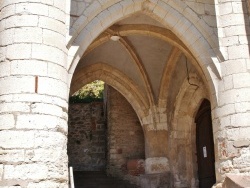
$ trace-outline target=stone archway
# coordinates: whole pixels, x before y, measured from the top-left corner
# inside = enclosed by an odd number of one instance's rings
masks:
[[[108,84],[113,87],[121,93],[122,93],[124,97],[128,100],[135,110],[141,122],[143,120],[142,119],[145,115],[145,111],[148,107],[148,103],[145,99],[146,97],[137,89],[133,83],[133,81],[128,78],[128,77],[118,70],[104,63],[96,63],[96,64],[86,67],[83,68],[77,72],[73,80],[72,79],[71,93],[73,93],[78,90],[81,86],[85,85],[90,82],[98,79],[102,80]]]
[[[122,38],[135,33],[144,35],[161,40],[174,46],[171,52],[168,63],[174,60],[175,63],[178,59],[173,56],[183,53],[196,68],[199,75],[203,80],[204,88],[207,88],[207,95],[213,101],[212,104],[216,104],[218,78],[220,80],[220,68],[218,56],[219,52],[215,50],[216,41],[214,33],[210,37],[204,38],[209,34],[205,32],[199,23],[194,22],[189,16],[187,12],[180,14],[181,8],[172,4],[169,5],[162,1],[155,3],[149,1],[133,3],[129,2],[127,5],[121,6],[121,2],[116,4],[108,4],[108,9],[103,9],[104,6],[99,7],[96,12],[87,12],[91,15],[86,20],[86,15],[82,14],[73,26],[72,32],[72,36],[68,44],[69,49],[68,68],[71,77],[80,59],[85,59],[84,55],[91,53],[96,48],[103,45],[109,38],[109,34],[116,34]],[[167,172],[169,171],[169,165],[167,153],[168,144],[167,133],[169,127],[166,112],[166,107],[168,94],[164,93],[169,89],[169,77],[161,77],[160,98],[152,92],[150,92],[152,85],[148,82],[144,70],[140,65],[138,56],[129,43],[122,39],[123,44],[132,57],[139,68],[141,76],[146,86],[150,89],[144,91],[137,85],[132,85],[135,87],[130,87],[135,94],[132,94],[126,85],[126,81],[121,84],[114,84],[122,86],[120,91],[123,92],[133,106],[140,119],[146,133],[149,132],[146,137],[146,170],[148,174]],[[130,15],[140,12],[155,19],[159,19],[163,25],[169,28],[169,30],[160,28],[146,26],[146,30],[137,27],[133,25],[131,28],[124,28],[117,26],[108,28],[112,24]],[[114,70],[107,72],[105,70],[98,70],[100,75],[105,77],[113,84],[122,77],[126,77],[124,74],[117,77],[110,76]],[[72,82],[78,80],[91,78],[91,72],[78,79],[83,72],[78,70],[79,74],[74,75]],[[170,25],[180,18],[184,19],[186,23],[183,28],[176,25]],[[169,69],[170,65],[165,67],[164,75],[170,74],[174,70]],[[124,8],[133,6],[133,10],[123,13]],[[155,147],[155,145],[159,145],[162,141],[167,143],[162,147]],[[89,64],[83,60],[80,68],[84,71],[84,63]],[[190,36],[184,35],[186,31],[190,32]],[[190,10],[186,5],[183,10]],[[153,101],[155,97],[159,100],[157,102]],[[208,28],[204,22],[203,26]],[[98,1],[93,7],[98,5]],[[108,33],[108,35],[104,34],[101,32]],[[72,81],[70,77],[69,83]],[[137,9],[134,8],[137,4]]]
[[[168,4],[163,1],[156,3],[148,1],[137,1],[136,3],[132,2],[126,3],[125,1],[115,2],[103,1],[101,5],[97,2],[90,5],[89,9],[84,12],[73,25],[70,34],[71,36],[68,42],[69,53],[68,64],[68,69],[71,75],[72,74],[81,57],[91,43],[98,35],[112,24],[123,18],[131,15],[139,11],[141,11],[146,14],[157,20],[160,20],[166,27],[171,29],[184,42],[201,66],[209,86],[210,96],[215,96],[212,100],[216,105],[217,81],[220,77],[220,67],[219,63],[220,61],[219,56],[223,59],[219,51],[216,51],[216,36],[206,23],[202,20],[195,22],[195,20],[198,20],[198,16],[194,13],[192,19],[190,16],[191,9],[182,2],[178,0],[178,3],[170,3]],[[184,21],[183,27],[179,27],[173,23],[180,19]],[[189,32],[190,36],[184,35]]]
[[[193,73],[190,77],[190,84],[188,81],[184,82],[180,90],[176,100],[175,108],[172,120],[171,119],[170,138],[169,136],[171,147],[169,150],[170,153],[171,169],[173,176],[173,185],[177,187],[186,186],[190,187],[194,187],[198,186],[198,175],[196,151],[196,132],[195,117],[201,103],[204,99],[209,97],[208,93],[201,80]]]

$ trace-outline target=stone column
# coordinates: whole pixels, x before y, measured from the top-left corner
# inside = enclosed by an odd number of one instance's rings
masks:
[[[67,133],[67,106],[68,90],[67,83],[66,58],[67,51],[65,45],[65,0],[1,0],[0,5],[0,110],[0,186],[33,187],[42,187],[46,188],[61,187],[68,187],[67,155],[66,151]]]
[[[146,158],[145,165],[146,163],[145,172],[148,174],[162,173],[169,172],[169,164],[167,156],[167,131],[165,130],[153,130],[148,127],[152,127],[148,125],[144,125],[145,145],[145,153]]]
[[[168,149],[168,134],[167,127],[166,114],[164,113],[160,113],[158,112],[162,111],[155,107],[154,109],[152,108],[149,113],[149,116],[145,117],[142,122],[143,124],[144,133],[145,139],[145,159],[146,157],[145,164],[145,170],[146,174],[153,174],[169,172],[170,171],[169,166],[169,162],[167,157]]]
[[[141,187],[145,188],[152,187],[169,187],[171,182],[170,181],[170,169],[168,157],[168,140],[167,121],[167,117],[164,108],[163,110],[156,107],[152,107],[149,111],[149,115],[142,119],[142,123],[144,131],[145,147],[145,175],[140,176],[141,183]]]
[[[221,51],[224,53],[225,61],[221,63],[222,73],[222,79],[219,86],[218,104],[213,111],[213,127],[215,143],[216,168],[217,182],[219,182],[224,178],[226,173],[232,173],[236,174],[241,173],[249,173],[250,159],[250,142],[249,138],[250,132],[250,80],[249,39],[248,35],[250,30],[249,25],[249,20],[247,14],[246,1],[229,1],[218,3],[218,31]]]

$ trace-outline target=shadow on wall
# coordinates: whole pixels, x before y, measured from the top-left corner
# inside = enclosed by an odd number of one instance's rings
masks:
[[[249,27],[250,23],[250,0],[246,0],[245,4],[243,1],[242,4],[242,9],[244,13],[245,25],[246,35],[248,43],[247,42],[248,46],[249,52],[250,55],[250,25]],[[248,63],[250,63],[249,61]]]

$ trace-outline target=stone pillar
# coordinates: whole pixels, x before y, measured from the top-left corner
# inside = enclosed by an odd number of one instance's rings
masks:
[[[149,111],[149,115],[147,117],[143,118],[142,123],[144,131],[145,147],[145,175],[141,175],[140,178],[141,183],[141,187],[146,188],[166,187],[170,187],[171,183],[170,178],[170,169],[168,157],[168,136],[166,116],[165,110],[161,113],[162,110],[156,107],[154,107]]]
[[[250,142],[249,138],[250,130],[250,80],[249,39],[247,36],[250,30],[249,25],[249,20],[247,15],[246,2],[244,1],[227,1],[218,4],[218,31],[221,51],[224,53],[225,61],[221,63],[222,73],[222,79],[219,86],[218,103],[213,110],[213,127],[215,143],[216,169],[217,181],[218,183],[224,178],[226,173],[232,173],[236,174],[241,173],[249,173],[250,159]]]
[[[32,0],[1,0],[0,5],[0,110],[0,186],[33,187],[47,188],[60,187],[68,187],[67,154],[66,144],[67,142],[67,106],[68,90],[67,83],[66,58],[67,51],[65,45],[65,0],[46,0],[42,1]]]
[[[165,130],[153,130],[148,127],[152,127],[148,125],[144,125],[145,143],[145,154],[146,158],[145,165],[146,163],[145,171],[147,174],[162,173],[167,172],[170,170],[167,156],[167,131]]]
[[[144,133],[145,139],[145,159],[146,157],[145,164],[145,170],[146,174],[153,174],[169,172],[169,162],[167,157],[168,149],[168,134],[167,127],[166,114],[162,113],[158,113],[161,111],[159,109],[155,107],[155,109],[152,108],[149,113],[149,116],[144,118],[142,122],[143,124]]]

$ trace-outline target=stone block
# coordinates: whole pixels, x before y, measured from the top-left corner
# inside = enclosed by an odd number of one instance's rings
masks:
[[[222,188],[243,188],[250,187],[250,176],[244,175],[231,174],[227,174],[224,182],[222,186]]]
[[[170,6],[167,4],[161,1],[160,1],[156,4],[159,6],[156,6],[153,10],[154,14],[160,18],[161,18],[161,19],[165,17],[168,12],[167,10],[170,10]]]
[[[163,157],[155,157],[153,158],[147,158],[145,161],[145,170],[147,174],[151,174],[164,173],[170,171],[169,162],[167,158]]]
[[[6,19],[6,21],[5,28],[8,29],[6,28],[21,27],[36,27],[38,24],[38,20],[39,20],[38,16],[34,15],[29,15],[23,14],[25,15],[12,16]]]
[[[250,116],[250,112],[245,112],[247,113],[239,113],[231,115],[231,125],[237,127],[248,127],[250,125],[250,121],[249,116]]]
[[[225,76],[223,80],[224,85],[224,89],[227,90],[233,89],[234,85],[233,87],[233,76],[231,75],[227,76]]]
[[[64,52],[59,49],[55,47],[45,45],[37,44],[33,44],[32,47],[32,53],[31,57],[35,59],[39,59],[40,60],[52,62],[56,64],[58,64],[64,67],[65,67],[66,57]]]
[[[0,130],[11,129],[15,127],[15,122],[14,115],[12,114],[2,114],[4,115],[0,115]]]
[[[67,75],[67,70],[63,67],[59,65],[50,63],[49,65],[48,63],[48,75],[53,78],[60,80],[61,80],[66,83],[67,83],[67,81],[68,77],[63,75]]]
[[[45,5],[41,3],[20,3],[16,5],[16,14],[32,14],[39,15],[48,16],[48,5]]]
[[[226,15],[232,13],[233,13],[233,9],[232,4],[231,2],[227,2],[219,4],[218,8],[219,7],[220,16],[221,15]]]
[[[11,75],[30,75],[43,76],[47,76],[48,63],[46,62],[41,61],[37,60],[16,60],[11,62]]]
[[[0,182],[2,180],[3,174],[3,164],[0,164]]]
[[[237,113],[244,113],[248,111],[250,111],[250,102],[242,102],[238,103],[235,103],[235,109]]]
[[[229,59],[245,59],[249,58],[249,52],[248,45],[240,45],[236,46],[229,46],[228,49]]]
[[[246,88],[250,87],[250,73],[240,73],[242,74],[237,74],[233,75],[233,78],[234,88]]]
[[[113,16],[117,18],[122,18],[123,16],[123,10],[122,12],[123,8],[121,5],[122,4],[116,3],[118,4],[115,4],[112,6],[108,8],[109,13],[110,11],[111,18]]]
[[[102,7],[101,8],[101,4],[97,1],[95,1],[86,9],[85,9],[83,14],[88,17],[88,20],[92,20],[95,15],[95,13],[100,11]]]
[[[11,17],[13,15],[15,15],[15,4],[11,4],[7,5],[6,3],[6,6],[2,8],[1,9],[0,20],[3,20],[4,18]]]
[[[68,160],[66,156],[68,155],[65,155],[65,158],[61,158],[61,160],[59,161],[54,162],[48,165],[49,173],[48,171],[48,176],[52,179],[60,179],[61,182],[67,182],[68,180]]]
[[[62,117],[63,112],[61,107],[51,104],[37,103],[33,103],[31,106],[31,112],[38,114],[46,114],[54,116]]]
[[[187,4],[193,11],[194,9],[196,13],[200,15],[205,15],[205,4],[201,3],[193,2],[187,2]]]
[[[65,11],[65,5],[66,1],[57,0],[53,0],[54,4],[54,6],[62,11]]]
[[[1,47],[0,50],[0,60],[1,64],[4,62],[6,62],[6,51],[7,47]],[[1,73],[2,75],[2,71],[3,71],[2,69]],[[1,22],[0,21],[0,23],[1,23]],[[5,65],[6,65],[6,64],[5,63]],[[4,66],[4,65],[3,64],[3,66]]]
[[[66,148],[67,140],[67,136],[59,132],[40,131],[39,131],[35,133],[35,139],[33,141],[35,149],[36,148],[45,148],[49,149],[62,150],[62,148]]]
[[[57,8],[53,6],[49,6],[49,17],[54,19],[57,20],[62,21],[60,22],[65,22],[65,20],[66,16],[64,11]]]
[[[14,44],[7,47],[7,55],[6,53],[7,58],[12,60],[25,59],[30,59],[31,57],[31,44]]]
[[[234,36],[241,35],[245,35],[247,34],[245,33],[250,31],[246,31],[246,27],[243,25],[245,24],[241,25],[236,24],[228,27],[225,27],[224,30],[225,36]],[[245,19],[243,18],[242,18],[243,20]]]
[[[13,149],[15,150],[0,150],[0,163],[14,163],[23,162],[24,160],[24,150],[19,150]]]
[[[237,140],[239,141],[234,141],[233,146],[237,148],[248,147],[250,145],[250,141],[248,140]]]
[[[47,77],[41,78],[39,76],[38,85],[38,93],[40,94],[51,95],[49,96],[59,97],[63,99],[66,99],[68,96],[68,88],[67,84],[62,82],[62,81],[50,78],[45,78]],[[47,89],[50,88],[49,90]]]
[[[39,129],[43,130],[42,129],[48,130],[46,129],[54,129],[57,127],[59,128],[63,122],[64,121],[57,117],[49,115],[37,114],[24,114],[22,115],[18,115],[17,117],[16,128],[19,129]],[[63,123],[66,124],[66,123],[67,122]]]
[[[168,24],[170,28],[172,28],[177,24],[180,19],[183,19],[183,15],[179,13],[179,12],[175,10],[170,8],[169,12],[168,12],[164,18],[163,17],[164,23],[165,21],[167,25]],[[176,34],[178,34],[177,32]],[[192,34],[192,31],[191,32]],[[195,41],[195,38],[194,39]]]
[[[65,37],[62,35],[54,31],[49,30],[47,29],[43,29],[43,33],[41,38],[43,39],[43,43],[47,45],[55,47],[63,51],[66,51],[65,42]]]
[[[41,37],[43,32],[41,28],[35,27],[23,27],[21,28],[17,28],[15,29],[15,33],[13,38],[13,42],[16,43],[42,43],[42,37]]]
[[[97,17],[103,27],[107,26],[112,24],[113,20],[111,16],[109,11],[107,10],[103,10],[105,11],[100,12]]]
[[[249,134],[250,128],[233,128],[235,129],[230,129],[226,130],[226,133],[228,140],[236,141],[239,140],[244,140],[249,138]]]
[[[39,21],[39,25],[38,25],[39,27],[47,29],[52,30],[61,34],[65,36],[65,31],[66,27],[65,27],[64,23],[63,23],[59,21],[48,17],[40,16]]]
[[[30,150],[26,150],[25,155],[25,162],[56,162],[67,158],[66,154],[67,153],[61,150],[56,150],[52,148],[53,149],[40,149]]]
[[[243,14],[246,12],[247,12],[247,7],[241,2],[232,2],[233,12],[233,13],[238,14],[244,13]]]
[[[3,46],[9,45],[13,44],[13,38],[15,31],[15,29],[8,29],[10,30],[5,30],[1,32],[1,36],[0,45]]]
[[[228,15],[223,15],[219,17],[220,21],[220,25],[221,27],[225,27],[239,25],[243,25],[245,24],[245,20],[243,14],[226,14]]]
[[[228,36],[230,37],[225,37],[221,39],[223,47],[224,46],[229,46],[238,45],[239,43],[239,37],[237,36]]]
[[[16,180],[14,179],[25,180],[29,179],[32,180],[42,180],[47,178],[48,176],[48,168],[46,165],[40,164],[22,164],[20,165],[14,165],[16,166],[10,165],[5,165],[4,172],[4,178],[7,180]]]
[[[29,103],[16,102],[14,103],[2,103],[0,104],[0,108],[2,113],[9,112],[29,112],[30,110]]]
[[[96,37],[100,34],[100,32],[104,30],[103,25],[102,27],[101,21],[97,18],[99,17],[96,17],[89,22],[87,27],[86,28],[90,31],[91,35],[95,38]]]
[[[215,109],[215,118],[220,117],[227,116],[231,114],[234,114],[235,112],[235,108],[234,104],[227,104],[229,105],[225,105],[220,108]]]
[[[13,148],[30,148],[34,146],[34,140],[35,140],[34,136],[34,132],[32,131],[9,131],[5,130],[7,131],[1,131],[0,134],[0,144],[2,148],[10,149]]]
[[[134,3],[133,5],[134,2],[131,0],[127,0],[125,1],[121,1],[120,3],[123,8],[123,13],[124,15],[128,15],[132,13],[134,13],[134,5],[133,7]]]

